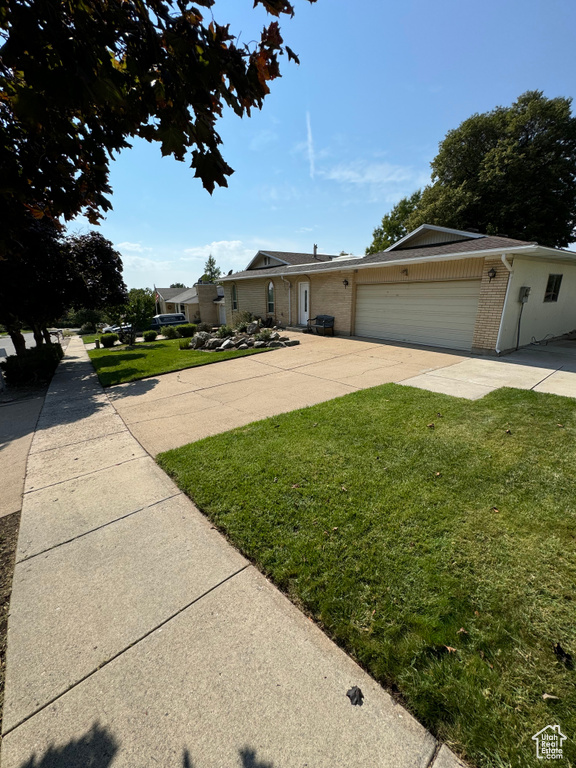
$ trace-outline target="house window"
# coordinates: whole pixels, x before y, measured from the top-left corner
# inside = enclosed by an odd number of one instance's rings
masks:
[[[268,306],[267,312],[273,314],[274,312],[274,286],[273,282],[269,282],[267,292],[267,308]]]
[[[235,284],[233,284],[232,287],[232,310],[235,311],[238,309],[237,293],[237,289]]]
[[[185,314],[185,304],[180,304],[180,312],[184,314]]]
[[[558,299],[559,292],[562,280],[563,274],[550,274],[548,278],[544,299],[544,302],[556,302]]]
[[[264,266],[266,266],[270,265],[270,258],[266,256],[264,258]]]

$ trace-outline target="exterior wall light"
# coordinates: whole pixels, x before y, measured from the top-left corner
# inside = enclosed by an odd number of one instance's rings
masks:
[[[488,272],[489,282],[490,282],[495,278],[497,273],[495,269],[493,268],[491,268]]]
[[[401,272],[402,275],[406,275],[407,277],[408,273],[408,269],[406,268],[404,269],[402,269]]]
[[[346,289],[349,284],[348,280],[346,279],[344,279],[343,282],[344,287],[345,287]]]

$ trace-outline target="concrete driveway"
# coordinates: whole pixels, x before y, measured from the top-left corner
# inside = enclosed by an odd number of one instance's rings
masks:
[[[576,342],[568,343],[566,348],[545,347],[532,349],[501,358],[483,358],[447,351],[359,339],[322,337],[299,334],[300,345],[218,364],[189,369],[110,388],[109,397],[133,434],[151,455],[270,416],[308,406],[366,388],[392,382],[405,384],[472,399],[481,397],[493,389],[503,386],[538,389],[576,397]]]

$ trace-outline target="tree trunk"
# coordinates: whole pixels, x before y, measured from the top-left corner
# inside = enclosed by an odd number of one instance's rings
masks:
[[[45,342],[42,335],[42,330],[38,324],[33,324],[33,333],[36,346],[39,347]]]
[[[52,339],[51,338],[50,333],[46,327],[42,328],[42,333],[44,337],[46,344],[50,344],[52,343]]]
[[[7,325],[7,330],[15,349],[17,355],[23,355],[26,349],[26,342],[24,337],[20,330],[21,329],[14,329]]]

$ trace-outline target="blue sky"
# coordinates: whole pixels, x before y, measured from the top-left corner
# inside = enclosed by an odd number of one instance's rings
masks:
[[[446,0],[360,1],[318,0],[314,5],[295,0],[296,16],[282,20],[283,39],[300,55],[300,67],[283,59],[283,77],[273,82],[262,111],[242,120],[229,113],[219,123],[225,160],[236,170],[227,187],[208,195],[187,164],[161,157],[159,147],[138,141],[112,164],[113,209],[99,229],[123,255],[125,279],[129,287],[166,286],[177,280],[191,286],[202,273],[206,257],[212,252],[223,271],[242,269],[259,248],[310,252],[316,242],[320,252],[362,254],[382,216],[402,197],[429,181],[429,164],[446,132],[474,113],[511,103],[526,90],[540,89],[548,96],[576,97],[576,3],[572,0],[485,0],[481,3]],[[216,0],[212,14],[245,41],[254,40],[269,17],[249,0]],[[71,231],[86,231],[82,219],[71,226]]]

